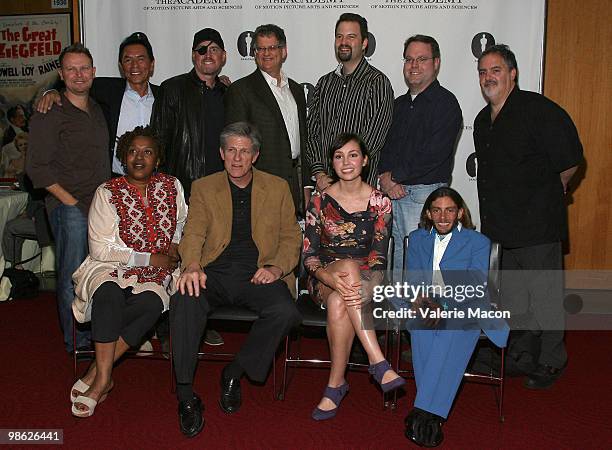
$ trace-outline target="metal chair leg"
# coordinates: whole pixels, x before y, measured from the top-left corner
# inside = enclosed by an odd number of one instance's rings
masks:
[[[77,350],[78,352],[76,345],[76,326],[75,319],[76,318],[72,317],[72,326],[73,348],[73,373],[75,381],[77,377]]]

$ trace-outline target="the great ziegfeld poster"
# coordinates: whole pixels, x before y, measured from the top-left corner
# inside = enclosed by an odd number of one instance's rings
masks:
[[[28,118],[31,114],[34,100],[38,94],[56,81],[59,64],[58,58],[63,48],[71,42],[70,21],[70,14],[54,14],[49,15],[7,16],[0,18],[0,131],[3,141],[0,176],[4,173],[13,156],[18,156],[15,150],[21,150],[13,142],[15,135],[21,135],[22,140],[26,140]]]

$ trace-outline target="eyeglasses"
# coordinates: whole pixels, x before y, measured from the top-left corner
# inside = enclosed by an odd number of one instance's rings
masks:
[[[284,48],[284,45],[280,44],[276,44],[278,45],[273,45],[266,47],[255,47],[255,52],[258,53],[264,53],[266,50],[270,52],[275,52],[280,49]]]
[[[215,55],[220,54],[224,51],[219,47],[217,46],[210,46],[213,44],[208,44],[210,45],[204,45],[200,47],[195,50],[198,54],[204,56],[208,51],[211,55]]]
[[[404,57],[402,59],[404,63],[411,65],[415,62],[418,66],[425,62],[429,60],[433,60],[435,58],[433,57],[417,57],[419,58]]]

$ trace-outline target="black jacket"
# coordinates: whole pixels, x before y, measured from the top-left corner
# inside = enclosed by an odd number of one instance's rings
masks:
[[[126,79],[117,77],[99,77],[94,79],[92,86],[90,90],[90,95],[101,107],[106,120],[109,134],[110,158],[112,166],[113,150],[116,142],[117,136],[116,136],[122,102],[127,82]],[[159,86],[150,84],[153,95],[156,99],[159,94]]]
[[[185,190],[186,198],[189,196],[191,183],[196,179],[223,168],[219,154],[218,138],[223,126],[223,108],[222,97],[227,88],[218,79],[213,89],[208,89],[193,70],[188,73],[179,75],[164,81],[161,85],[161,94],[155,97],[151,122],[165,146],[166,156],[164,171],[178,178]],[[217,142],[216,146],[207,141],[207,137],[216,136]],[[217,97],[213,103],[208,95]],[[214,161],[206,161],[207,156]]]
[[[303,180],[294,180],[294,173],[290,142],[284,119],[273,92],[258,68],[251,74],[236,81],[229,87],[224,99],[225,109],[225,124],[240,121],[247,121],[257,126],[262,136],[262,148],[255,166],[259,169],[281,177],[289,183],[297,210],[302,211],[304,207],[299,186],[312,185],[304,158],[306,151],[306,103],[303,88],[293,80],[289,79],[289,87],[297,105],[300,134],[300,158]]]

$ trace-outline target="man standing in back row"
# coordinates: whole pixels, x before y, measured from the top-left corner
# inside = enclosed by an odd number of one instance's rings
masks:
[[[304,183],[301,179],[301,174],[306,168],[302,163],[306,144],[306,105],[303,88],[282,71],[282,66],[287,57],[287,44],[284,30],[276,25],[259,25],[254,32],[254,48],[257,67],[253,73],[235,82],[229,87],[225,97],[225,124],[241,121],[247,121],[255,125],[261,134],[263,150],[257,162],[257,168],[283,178],[289,183],[298,215],[302,216],[305,207],[303,190]]]
[[[393,120],[381,156],[379,167],[381,188],[392,198],[394,215],[393,226],[394,250],[394,268],[396,273],[403,268],[403,239],[417,229],[425,201],[430,193],[450,182],[455,147],[462,124],[462,113],[456,97],[449,91],[440,85],[437,79],[441,62],[439,45],[433,37],[422,35],[414,35],[405,41],[403,57],[404,61],[403,74],[410,91],[396,99],[393,111]]]
[[[46,207],[55,240],[58,309],[67,352],[73,351],[72,316],[72,304],[75,295],[71,276],[88,254],[88,213],[95,191],[100,184],[110,178],[110,161],[108,155],[108,133],[102,108],[88,95],[96,72],[91,54],[80,42],[65,48],[59,56],[59,74],[66,87],[61,94],[61,106],[56,105],[46,114],[36,114],[32,116],[27,157],[26,170],[36,188],[45,188],[49,193],[46,198]],[[90,346],[90,332],[77,329],[75,346],[80,350]]]
[[[369,64],[365,58],[365,54],[368,44],[368,29],[366,19],[355,13],[343,13],[338,20],[335,29],[335,46],[336,56],[340,64],[336,69],[320,78],[308,105],[308,143],[306,159],[319,191],[324,190],[332,181],[329,171],[328,150],[336,136],[343,132],[357,133],[364,141],[370,155],[368,181],[372,185],[376,185],[378,177],[377,169],[381,150],[391,123],[394,97],[390,81],[383,73]]]
[[[164,81],[161,85],[161,94],[156,96],[151,120],[151,124],[159,135],[166,149],[165,172],[178,178],[185,190],[185,199],[189,201],[192,182],[201,177],[223,170],[223,166],[219,153],[219,136],[224,124],[223,97],[227,88],[219,79],[219,75],[226,62],[226,54],[223,41],[219,32],[211,28],[204,28],[194,35],[192,49],[193,68],[190,72],[176,76]]]
[[[482,93],[488,104],[477,116],[474,123],[474,140],[478,164],[477,179],[482,231],[486,236],[502,245],[502,305],[512,313],[512,328],[526,330],[522,336],[536,342],[540,350],[533,355],[535,366],[525,381],[524,386],[531,389],[548,389],[561,375],[567,363],[567,356],[564,339],[563,281],[562,272],[562,241],[568,237],[567,214],[564,195],[568,190],[568,183],[582,161],[582,148],[576,128],[567,113],[555,103],[540,94],[518,89],[518,69],[514,53],[505,45],[497,45],[485,50],[478,61],[478,72]]]

